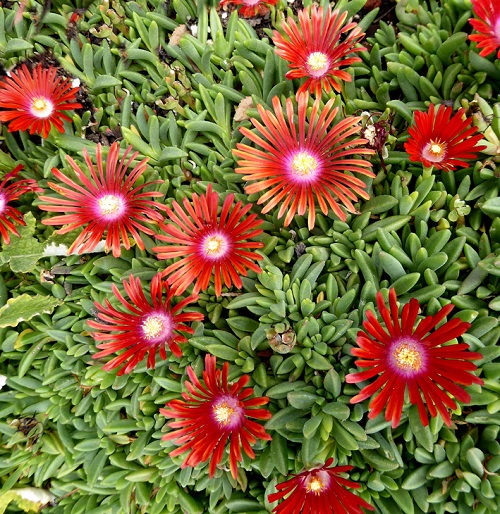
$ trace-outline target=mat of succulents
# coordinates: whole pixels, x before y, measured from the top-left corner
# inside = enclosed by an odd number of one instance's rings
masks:
[[[0,514],[32,513],[63,514],[498,514],[500,510],[500,5],[499,0],[0,0]]]

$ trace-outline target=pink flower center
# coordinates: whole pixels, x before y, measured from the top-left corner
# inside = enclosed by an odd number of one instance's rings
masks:
[[[444,160],[447,154],[447,144],[444,142],[432,140],[426,144],[423,149],[422,154],[425,159],[431,162],[440,162]]]
[[[170,317],[164,313],[153,313],[144,317],[141,326],[142,332],[145,339],[149,342],[154,343],[162,341],[170,337],[172,330],[172,322]]]
[[[498,43],[500,43],[500,16],[498,16],[497,20],[494,22],[493,27],[493,31],[496,37]]]
[[[324,75],[328,71],[330,62],[328,55],[322,52],[312,52],[308,57],[306,63],[309,72],[311,76],[315,77],[319,77]]]
[[[30,110],[32,115],[38,118],[48,118],[52,113],[54,109],[52,103],[49,99],[42,97],[37,97],[32,99],[31,108]]]
[[[6,201],[4,195],[2,194],[0,194],[0,214],[3,213],[4,210],[6,205]]]
[[[294,177],[302,181],[308,182],[312,180],[316,177],[318,168],[319,168],[319,163],[317,159],[307,151],[299,151],[293,155],[290,165],[291,171]]]
[[[108,194],[100,197],[97,201],[98,212],[102,218],[109,220],[113,220],[117,218],[122,215],[125,209],[125,204],[124,199],[120,197],[112,194]]]
[[[425,367],[426,359],[425,347],[418,341],[407,338],[396,340],[392,347],[389,358],[392,365],[400,372],[406,375],[413,375],[417,374]]]
[[[229,248],[229,242],[227,237],[223,233],[219,232],[215,232],[205,236],[202,241],[201,248],[203,255],[210,259],[217,260],[223,257],[227,252]]]
[[[243,0],[243,5],[248,6],[254,6],[260,4],[262,0]]]
[[[327,472],[321,470],[316,472],[315,472],[308,475],[305,481],[305,487],[307,493],[312,493],[318,496],[322,493],[327,489],[329,484],[330,478]]]
[[[241,408],[237,399],[228,395],[224,395],[213,404],[212,409],[213,418],[218,424],[220,428],[224,428],[233,429],[240,425],[243,417],[243,409]]]

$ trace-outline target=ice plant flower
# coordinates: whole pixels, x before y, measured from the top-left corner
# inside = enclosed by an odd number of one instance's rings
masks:
[[[367,311],[367,320],[363,322],[364,330],[358,331],[357,346],[351,352],[358,358],[356,365],[367,370],[347,375],[345,380],[349,383],[358,383],[379,375],[377,379],[362,389],[360,393],[351,399],[351,403],[357,403],[371,397],[369,408],[369,418],[376,418],[385,408],[385,419],[392,422],[392,428],[398,427],[401,417],[406,391],[408,391],[410,404],[417,405],[422,425],[427,426],[428,420],[425,403],[431,416],[436,417],[439,412],[447,425],[452,425],[448,409],[454,410],[458,407],[453,397],[464,403],[470,402],[470,395],[459,385],[483,384],[482,380],[471,373],[477,366],[470,361],[482,358],[481,353],[471,352],[467,343],[447,344],[467,331],[471,324],[457,318],[451,319],[435,330],[436,326],[451,312],[454,306],[449,303],[435,315],[426,317],[415,326],[419,309],[419,302],[413,298],[403,307],[400,321],[395,289],[389,291],[389,310],[384,302],[382,294],[378,292],[376,298],[379,311],[385,324],[385,330],[371,311]]]
[[[259,274],[262,269],[253,261],[262,260],[261,256],[249,250],[263,247],[263,243],[249,240],[262,233],[261,222],[255,214],[246,215],[253,205],[248,203],[244,208],[241,201],[233,205],[234,195],[229,193],[224,202],[219,216],[218,211],[218,195],[209,184],[206,193],[199,196],[194,193],[192,203],[185,198],[183,202],[184,208],[175,201],[172,208],[166,208],[168,222],[159,226],[164,233],[155,235],[158,239],[171,245],[154,247],[153,251],[158,253],[158,259],[181,258],[164,269],[164,274],[177,295],[181,294],[188,286],[194,283],[194,293],[206,290],[214,274],[215,294],[220,297],[222,289],[222,281],[227,288],[234,284],[238,289],[242,287],[241,276],[247,276],[247,268]]]
[[[346,57],[351,54],[367,49],[356,45],[365,35],[358,23],[350,22],[344,26],[348,12],[339,13],[339,10],[324,9],[313,5],[310,10],[306,9],[298,12],[298,26],[292,18],[282,24],[284,35],[275,30],[273,40],[276,46],[276,53],[289,63],[291,70],[285,75],[289,79],[308,78],[300,87],[298,93],[308,91],[321,97],[323,91],[329,94],[330,88],[341,93],[341,81],[351,82],[352,78],[350,74],[340,68],[349,66],[362,60],[356,56]]]
[[[25,225],[21,212],[8,204],[18,199],[19,197],[28,192],[43,192],[43,189],[38,186],[36,181],[31,179],[22,179],[7,185],[9,181],[15,179],[19,172],[24,166],[20,164],[10,172],[6,174],[0,184],[0,233],[4,244],[8,245],[10,242],[10,236],[9,232],[19,237],[15,224]]]
[[[374,507],[345,488],[347,487],[356,489],[362,486],[345,478],[341,474],[351,470],[354,466],[344,466],[330,467],[334,458],[329,458],[323,466],[304,471],[290,479],[277,485],[278,492],[268,495],[269,503],[288,497],[271,511],[277,514],[364,514],[362,508],[373,511]]]
[[[469,21],[478,34],[469,35],[469,39],[478,43],[477,46],[481,50],[479,55],[486,56],[497,51],[497,58],[500,58],[500,3],[496,0],[472,0],[473,11],[479,19],[471,18]]]
[[[257,16],[263,16],[269,12],[269,6],[274,6],[279,0],[220,0],[220,7],[233,5],[236,6],[241,6],[238,12],[242,17],[247,18]]]
[[[325,215],[331,208],[341,220],[346,220],[346,214],[340,207],[339,202],[352,212],[356,211],[352,202],[361,197],[369,200],[365,182],[350,173],[374,177],[371,162],[353,157],[357,155],[372,155],[374,151],[366,147],[367,139],[349,137],[359,135],[361,118],[349,116],[333,124],[339,108],[333,106],[335,99],[329,100],[325,106],[321,106],[319,96],[314,103],[310,116],[306,116],[309,94],[304,93],[297,96],[298,109],[297,124],[294,120],[294,106],[291,97],[286,100],[286,120],[279,98],[275,96],[272,101],[275,114],[258,105],[258,109],[262,122],[252,119],[256,132],[241,126],[240,131],[261,149],[239,143],[233,153],[238,159],[239,167],[234,170],[243,175],[243,180],[255,182],[244,187],[247,194],[269,190],[258,199],[258,204],[266,204],[261,213],[265,214],[281,203],[277,217],[281,217],[286,213],[284,225],[288,226],[297,212],[301,216],[308,212],[309,230],[315,226],[316,203]]]
[[[421,162],[428,167],[433,166],[437,169],[448,171],[454,170],[458,167],[467,167],[470,165],[463,159],[477,159],[477,153],[487,147],[475,145],[484,137],[476,132],[476,127],[470,127],[472,123],[472,118],[463,118],[466,109],[462,108],[452,117],[452,107],[442,104],[436,109],[432,103],[428,112],[415,112],[414,119],[415,123],[409,129],[410,138],[404,143],[405,149],[411,160]]]
[[[164,416],[175,420],[168,423],[169,427],[177,429],[163,436],[162,440],[173,440],[181,446],[170,453],[171,458],[189,451],[181,467],[195,466],[210,459],[209,470],[210,477],[214,476],[217,466],[221,463],[226,445],[229,439],[229,463],[232,476],[237,479],[237,463],[242,461],[241,447],[247,456],[253,459],[255,455],[251,447],[258,440],[272,440],[261,425],[251,419],[266,420],[271,419],[271,414],[267,409],[254,408],[268,404],[268,397],[251,397],[254,389],[245,387],[251,377],[244,375],[233,384],[228,384],[228,374],[229,364],[225,362],[221,370],[216,369],[216,357],[207,354],[205,358],[205,369],[203,373],[203,385],[197,377],[190,365],[186,369],[191,382],[186,381],[185,385],[189,392],[181,394],[185,400],[175,399],[171,401],[160,411]]]
[[[67,225],[56,232],[64,234],[83,226],[86,226],[70,247],[68,253],[75,251],[79,253],[92,251],[100,241],[106,231],[106,251],[112,248],[113,256],[119,257],[121,252],[120,243],[127,249],[131,248],[128,233],[132,236],[139,248],[143,251],[144,245],[139,231],[152,236],[155,232],[144,224],[162,222],[163,216],[154,209],[165,210],[164,205],[146,198],[162,197],[163,193],[152,191],[142,191],[145,187],[162,181],[147,182],[137,186],[134,185],[147,168],[147,158],[136,165],[127,176],[127,171],[138,154],[134,153],[129,156],[132,146],[128,147],[119,161],[119,143],[113,143],[103,165],[102,147],[98,143],[96,151],[97,171],[86,149],[83,150],[83,156],[90,174],[90,179],[70,156],[66,156],[78,179],[79,184],[55,168],[51,169],[54,176],[69,187],[65,187],[59,184],[48,182],[49,187],[64,197],[39,196],[41,200],[48,203],[40,205],[40,209],[51,212],[62,212],[66,214],[41,221],[46,225]]]
[[[13,71],[10,77],[5,77],[0,83],[0,121],[9,122],[8,131],[28,131],[32,134],[36,133],[46,139],[53,125],[60,132],[64,132],[63,125],[63,120],[72,121],[63,111],[81,108],[81,104],[75,101],[78,92],[78,88],[73,87],[71,79],[58,76],[58,69],[54,67],[43,68],[41,62],[31,70],[24,64]]]
[[[121,354],[113,358],[102,367],[108,371],[125,364],[118,372],[118,376],[128,373],[147,355],[147,368],[154,368],[157,351],[164,361],[167,357],[166,346],[177,357],[183,356],[179,344],[188,341],[184,334],[193,334],[193,329],[184,323],[203,320],[203,314],[195,312],[181,312],[187,305],[198,300],[198,295],[188,296],[177,303],[173,301],[173,293],[158,273],[153,278],[150,285],[150,300],[146,297],[139,278],[132,275],[122,283],[128,299],[121,294],[115,284],[112,285],[112,292],[121,305],[116,308],[106,298],[104,305],[96,301],[94,304],[98,312],[98,321],[91,320],[86,323],[96,331],[91,334],[100,344],[96,347],[102,350],[92,356],[96,360],[124,350]]]

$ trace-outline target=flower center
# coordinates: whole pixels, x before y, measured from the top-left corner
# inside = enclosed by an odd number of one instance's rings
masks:
[[[309,69],[315,76],[319,76],[323,74],[328,70],[329,64],[329,60],[328,56],[324,53],[320,52],[312,52],[309,56],[306,62]]]
[[[33,115],[40,118],[47,118],[52,114],[53,110],[53,104],[47,99],[42,97],[38,97],[33,99],[31,106],[32,112]]]
[[[211,234],[213,235],[206,236],[202,244],[202,250],[206,257],[213,259],[218,259],[224,256],[228,249],[228,240],[224,235],[220,234]]]
[[[163,322],[161,318],[157,316],[150,316],[144,321],[142,326],[146,339],[156,338],[164,330],[164,326]]]
[[[226,402],[222,402],[222,403],[213,407],[213,410],[216,421],[220,424],[226,426],[230,423],[236,410],[229,406]]]
[[[497,40],[500,44],[500,17],[498,17],[494,25],[493,30]]]
[[[318,496],[326,489],[328,488],[329,482],[329,478],[328,474],[324,471],[320,470],[313,473],[307,477],[305,485],[306,491],[308,493],[312,493]]]
[[[301,151],[294,155],[291,165],[292,171],[293,174],[298,177],[304,179],[312,178],[314,176],[319,165],[318,161],[309,153],[305,151]]]
[[[151,314],[144,318],[141,325],[142,332],[145,339],[155,342],[161,339],[163,340],[170,331],[171,323],[168,317],[164,314]]]
[[[424,157],[428,160],[432,162],[439,162],[443,161],[446,156],[447,144],[443,142],[431,140],[430,142],[426,144],[422,152]]]
[[[5,197],[1,194],[0,195],[0,215],[3,212],[5,207],[6,203]]]
[[[422,350],[418,345],[412,342],[405,342],[407,341],[396,344],[392,351],[392,356],[393,362],[402,372],[413,373],[420,371],[424,362]]]
[[[213,418],[220,428],[230,429],[231,430],[239,425],[243,416],[243,410],[237,399],[229,395],[224,395],[212,405]]]
[[[124,207],[124,203],[122,199],[117,196],[113,195],[104,195],[97,201],[100,212],[102,216],[109,218],[115,218],[123,212]]]

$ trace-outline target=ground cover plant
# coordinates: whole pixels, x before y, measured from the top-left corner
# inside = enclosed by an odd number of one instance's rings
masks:
[[[0,513],[43,512],[58,514],[270,513],[493,514],[500,512],[500,326],[500,174],[500,8],[495,0],[341,0],[337,2],[301,0],[118,0],[22,1],[0,3]]]

